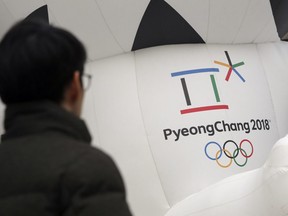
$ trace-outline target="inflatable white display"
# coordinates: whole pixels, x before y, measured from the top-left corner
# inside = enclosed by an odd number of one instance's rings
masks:
[[[245,204],[246,200],[242,198],[268,179],[270,171],[261,168],[267,159],[274,144],[287,130],[288,88],[285,81],[288,75],[285,71],[287,67],[288,51],[286,43],[280,43],[240,45],[172,45],[147,49],[94,62],[87,65],[87,72],[93,75],[93,84],[86,96],[84,113],[94,137],[94,143],[112,155],[119,165],[127,184],[129,202],[135,215],[188,215],[204,211],[203,215],[218,215],[206,210],[219,205],[225,207],[226,203],[241,198]],[[272,198],[266,191],[263,196],[255,192],[249,199],[255,199],[256,205],[245,206],[246,212],[231,204],[230,209],[237,209],[239,215],[251,215],[248,211],[257,212],[262,204],[256,197]],[[270,203],[264,206],[273,212],[274,204]],[[264,170],[267,177],[263,178],[260,174]],[[239,186],[234,185],[239,180]]]
[[[131,0],[47,0],[43,1],[27,0],[0,0],[0,38],[15,21],[27,17],[36,17],[69,30],[82,40],[87,48],[89,61],[85,71],[93,76],[91,88],[86,92],[83,115],[93,136],[93,144],[111,155],[119,166],[126,184],[129,204],[135,216],[212,216],[217,215],[228,216],[280,216],[288,214],[287,143],[287,137],[275,145],[276,141],[288,133],[288,44],[280,41],[275,22],[282,27],[281,33],[286,35],[285,28],[285,1],[267,0],[143,0],[139,1]],[[0,111],[5,108],[0,105]]]

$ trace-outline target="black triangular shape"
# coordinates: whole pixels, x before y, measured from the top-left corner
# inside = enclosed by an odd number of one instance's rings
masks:
[[[283,40],[284,39],[288,40],[288,23],[287,25],[288,15],[287,11],[288,9],[288,1],[286,0],[270,0],[270,2],[274,18],[278,33],[279,37]],[[286,36],[287,38],[284,37]]]
[[[45,6],[42,6],[34,11],[25,18],[25,20],[39,20],[49,23],[48,9],[47,5],[43,5]]]
[[[173,44],[196,43],[205,43],[201,37],[185,19],[173,8],[169,4],[163,0],[151,0],[144,14],[136,34],[133,45],[132,50],[133,51],[143,48],[146,48],[155,46]]]

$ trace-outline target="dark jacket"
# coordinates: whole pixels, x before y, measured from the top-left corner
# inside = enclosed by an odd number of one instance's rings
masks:
[[[124,185],[118,170],[110,157],[90,145],[91,138],[84,122],[77,117],[55,104],[47,102],[10,105],[6,109],[4,126],[7,132],[2,136],[2,141],[0,145],[0,216],[126,216],[131,215],[125,199],[125,192]]]

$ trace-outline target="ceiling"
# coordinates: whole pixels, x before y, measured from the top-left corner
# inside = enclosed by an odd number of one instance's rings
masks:
[[[271,5],[269,0],[165,0],[60,0],[0,0],[0,39],[15,21],[28,17],[39,17],[53,24],[68,29],[81,39],[87,48],[89,59],[91,61],[148,47],[170,44],[197,43],[220,43],[224,44],[257,43],[279,41],[279,35],[283,40],[288,34],[288,0],[271,0]]]

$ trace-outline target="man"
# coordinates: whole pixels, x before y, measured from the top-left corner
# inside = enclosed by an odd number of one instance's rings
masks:
[[[7,216],[117,216],[126,216],[131,215],[126,201],[124,185],[118,170],[110,157],[90,145],[91,138],[84,122],[79,118],[84,94],[82,78],[84,78],[83,71],[86,55],[84,47],[71,33],[44,23],[33,21],[22,21],[11,28],[0,43],[0,96],[6,106],[4,126],[6,131],[2,138],[0,146],[0,216]]]

